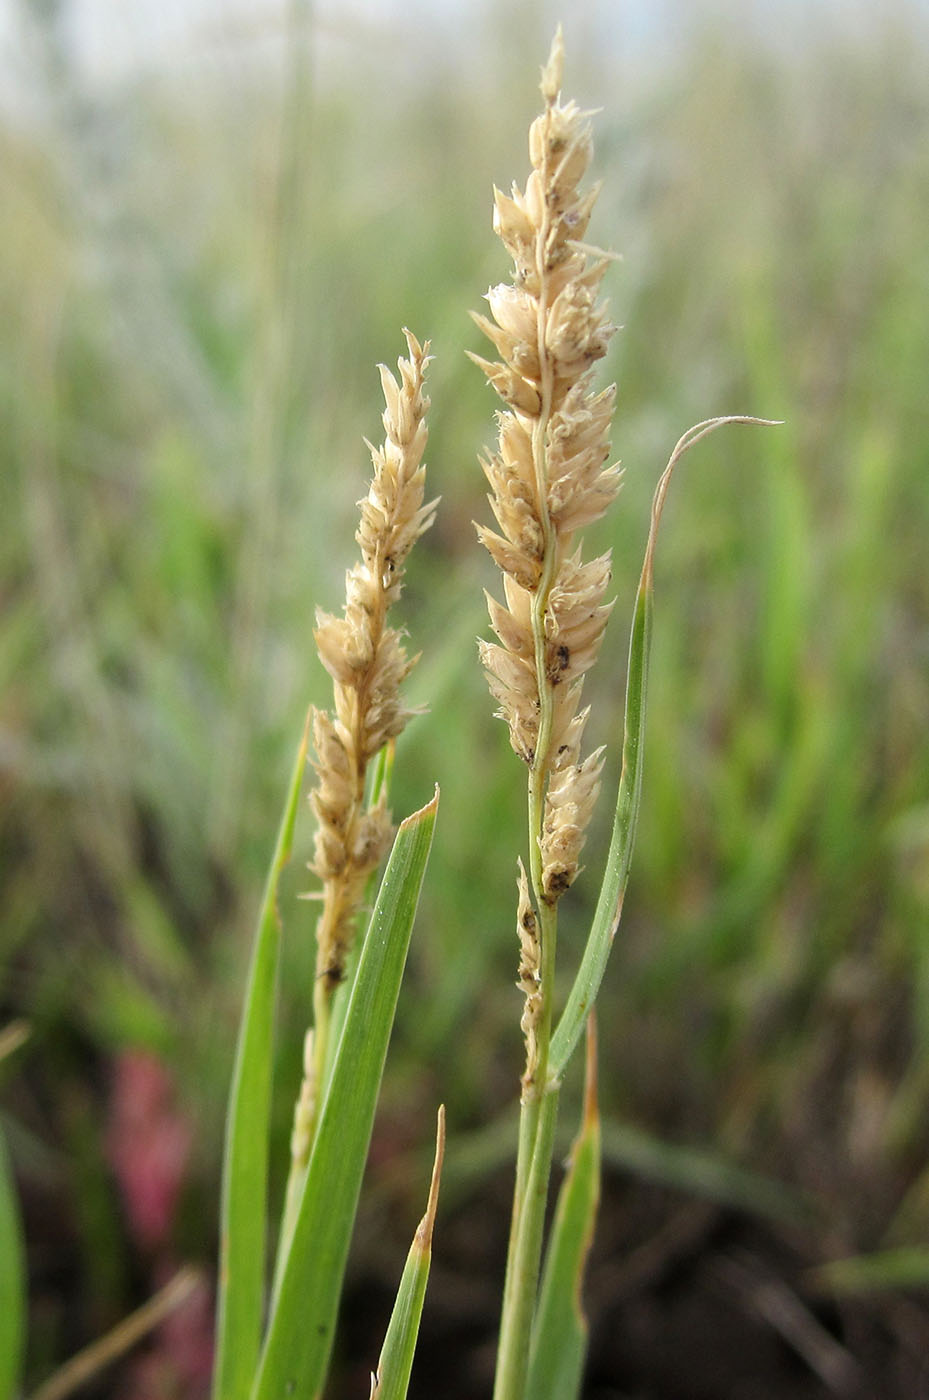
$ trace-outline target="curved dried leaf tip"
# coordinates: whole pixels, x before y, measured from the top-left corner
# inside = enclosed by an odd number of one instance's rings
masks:
[[[398,361],[399,380],[383,365],[380,372],[386,407],[383,416],[385,438],[381,447],[370,447],[374,470],[367,496],[360,502],[360,522],[356,535],[362,558],[346,574],[346,601],[341,618],[318,610],[314,635],[321,660],[333,678],[334,712],[314,711],[313,733],[317,782],[310,799],[318,824],[312,870],[323,883],[323,908],[317,927],[317,974],[333,988],[341,980],[355,917],[367,879],[389,847],[394,829],[383,798],[368,810],[363,809],[367,766],[383,746],[401,733],[412,711],[403,703],[400,687],[415,662],[407,657],[399,631],[387,625],[387,611],[400,596],[406,558],[416,540],[434,520],[436,501],[424,505],[427,396],[423,387],[429,347],[405,331],[409,357]]]
[[[597,294],[610,257],[581,243],[599,189],[579,190],[593,153],[588,115],[560,96],[563,49],[559,30],[541,80],[545,109],[529,129],[531,171],[524,191],[495,192],[494,227],[515,262],[512,283],[491,288],[487,297],[492,317],[474,316],[500,357],[493,361],[472,357],[508,407],[498,415],[498,442],[482,463],[499,532],[478,525],[478,535],[503,573],[504,603],[489,598],[490,619],[499,643],[481,642],[481,656],[500,715],[508,722],[513,749],[549,782],[542,828],[543,895],[552,902],[572,883],[599,781],[600,756],[581,760],[581,741],[587,713],[579,707],[583,676],[596,659],[611,605],[604,600],[611,573],[609,555],[584,563],[574,542],[576,533],[599,518],[616,497],[622,475],[618,464],[611,463],[609,434],[616,386],[595,393],[592,368],[605,354],[614,329]]]

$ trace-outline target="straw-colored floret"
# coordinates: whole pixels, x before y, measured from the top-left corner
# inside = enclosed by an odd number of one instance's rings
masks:
[[[478,525],[478,535],[503,573],[504,602],[488,599],[491,623],[498,641],[480,643],[481,658],[515,750],[542,781],[545,798],[539,829],[534,834],[542,854],[542,898],[552,904],[573,881],[599,783],[601,755],[580,756],[587,711],[579,709],[583,676],[596,659],[611,605],[604,600],[610,577],[609,555],[584,563],[575,534],[600,517],[619,491],[621,471],[610,462],[609,430],[616,388],[594,392],[591,369],[605,353],[613,328],[597,295],[609,257],[581,243],[597,194],[596,186],[582,194],[578,188],[593,155],[588,115],[560,97],[563,52],[559,32],[541,82],[546,109],[532,124],[529,143],[532,168],[524,193],[514,186],[511,197],[495,191],[494,227],[514,260],[513,284],[494,287],[486,294],[492,318],[474,315],[500,357],[495,362],[472,356],[508,407],[498,415],[498,446],[482,463],[499,532]]]
[[[333,679],[334,713],[313,712],[313,733],[317,782],[310,800],[318,823],[312,869],[321,881],[323,906],[317,928],[317,978],[332,990],[342,978],[346,953],[367,880],[389,847],[394,829],[383,797],[366,810],[365,787],[368,764],[387,742],[400,734],[412,712],[402,700],[400,687],[415,661],[407,657],[398,631],[386,624],[387,611],[400,595],[406,557],[415,541],[432,522],[436,503],[424,504],[425,468],[422,460],[427,438],[425,415],[430,404],[423,387],[429,347],[405,331],[410,359],[399,359],[399,383],[383,365],[380,372],[386,407],[383,416],[385,440],[381,448],[370,447],[375,472],[367,496],[360,504],[361,515],[356,537],[362,557],[346,574],[346,604],[341,618],[319,611],[314,634],[320,657]]]
[[[542,1014],[541,969],[541,949],[537,917],[532,906],[525,869],[521,860],[519,864],[517,928],[520,944],[519,985],[525,997],[521,1025],[526,1045],[526,1065],[522,1080],[524,1095],[528,1095],[534,1086],[538,1067],[538,1029]]]

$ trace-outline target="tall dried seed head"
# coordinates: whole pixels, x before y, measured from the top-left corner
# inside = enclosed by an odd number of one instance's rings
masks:
[[[583,676],[596,659],[611,605],[604,601],[610,575],[609,556],[584,564],[574,535],[601,517],[618,492],[622,472],[611,460],[609,434],[616,387],[594,391],[591,368],[604,356],[614,329],[597,294],[610,257],[582,243],[598,188],[579,189],[593,154],[589,116],[560,95],[564,51],[559,30],[541,78],[545,109],[529,129],[531,172],[522,192],[515,184],[510,195],[494,191],[494,228],[514,260],[512,283],[493,287],[486,296],[491,316],[473,316],[499,358],[472,356],[506,406],[498,415],[497,447],[482,463],[499,532],[478,525],[478,535],[504,576],[504,604],[489,599],[491,621],[498,643],[481,643],[481,657],[500,716],[508,722],[513,749],[547,782],[544,816],[538,833],[544,865],[544,898],[554,901],[573,880],[599,783],[600,757],[582,760],[579,747],[584,718],[578,714]]]

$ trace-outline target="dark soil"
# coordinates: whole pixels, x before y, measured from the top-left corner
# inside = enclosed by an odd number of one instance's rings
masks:
[[[925,1400],[929,1395],[929,1305],[925,1296],[896,1294],[861,1298],[839,1305],[812,1290],[809,1271],[817,1261],[788,1231],[718,1207],[619,1181],[607,1181],[585,1295],[591,1330],[584,1400],[881,1400]],[[491,1222],[485,1199],[441,1222],[409,1400],[487,1400],[491,1394],[498,1301],[505,1242],[506,1215],[502,1195]],[[341,1349],[346,1357],[376,1356],[391,1305],[390,1284],[370,1278],[356,1282],[346,1299]],[[368,1368],[360,1364],[344,1369],[331,1393],[334,1400],[367,1394]]]

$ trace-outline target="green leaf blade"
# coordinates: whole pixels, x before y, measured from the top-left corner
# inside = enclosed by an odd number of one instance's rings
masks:
[[[213,1390],[214,1400],[248,1400],[259,1358],[264,1303],[267,1217],[268,1139],[270,1121],[275,1001],[281,932],[276,896],[281,873],[289,859],[308,747],[308,721],[293,769],[259,913],[230,1093],[224,1154],[217,1323],[217,1352]]]
[[[399,829],[365,938],[328,1089],[321,1110],[296,1223],[251,1400],[285,1400],[288,1396],[316,1397],[322,1388],[330,1354],[341,1287],[382,1074],[415,913],[430,849],[439,793],[428,806],[406,820]]]
[[[818,1291],[840,1298],[885,1293],[907,1289],[926,1289],[929,1285],[929,1249],[919,1244],[882,1250],[869,1255],[854,1256],[833,1260],[810,1271],[807,1276],[808,1283]]]
[[[24,1344],[25,1322],[25,1264],[22,1229],[12,1172],[4,1138],[0,1131],[0,1400],[12,1400],[18,1391]]]
[[[404,1269],[379,1360],[369,1400],[406,1400],[430,1269],[432,1236],[438,1199],[438,1190],[444,1153],[445,1117],[444,1107],[439,1110],[436,1151],[427,1210],[416,1232]]]
[[[527,1400],[572,1400],[579,1395],[588,1343],[588,1324],[580,1301],[584,1272],[593,1235],[600,1194],[600,1129],[596,1088],[596,1049],[592,1017],[588,1020],[587,1077],[584,1112],[581,1127],[572,1149],[568,1170],[559,1192],[534,1323],[526,1394]]]
[[[637,593],[630,640],[625,709],[622,769],[606,866],[592,925],[575,981],[551,1042],[550,1072],[560,1079],[583,1031],[585,1021],[596,999],[620,917],[632,856],[642,789],[642,761],[647,704],[647,689],[653,612],[650,570],[644,570]]]
[[[607,1120],[602,1125],[603,1159],[615,1168],[688,1195],[762,1218],[808,1228],[816,1217],[815,1203],[779,1181],[747,1169],[717,1152],[665,1141],[629,1123]]]
[[[687,451],[718,428],[732,424],[777,426],[773,421],[740,415],[733,415],[706,420],[688,429],[679,440],[658,483],[653,500],[650,528],[636,599],[631,631],[625,707],[622,765],[612,834],[603,881],[582,961],[550,1046],[550,1075],[559,1080],[577,1044],[600,986],[615,933],[619,924],[635,839],[642,788],[642,763],[647,703],[647,692],[653,613],[653,564],[659,526],[667,494],[676,466]]]

